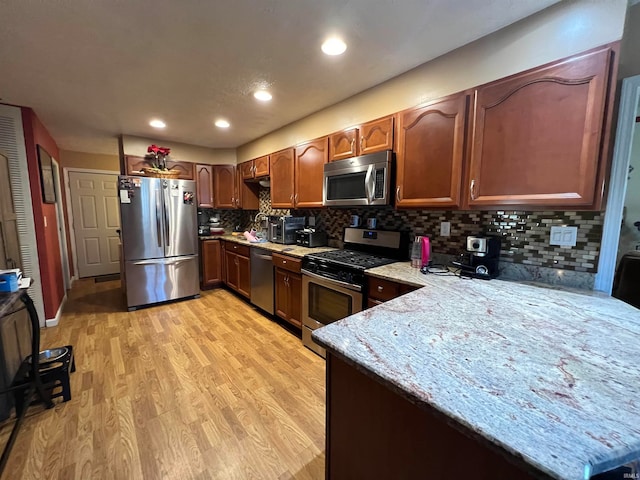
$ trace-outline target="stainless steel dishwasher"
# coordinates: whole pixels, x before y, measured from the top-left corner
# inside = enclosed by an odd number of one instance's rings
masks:
[[[274,269],[272,261],[272,255],[270,251],[261,248],[251,247],[251,303],[265,311],[273,315],[274,313]]]

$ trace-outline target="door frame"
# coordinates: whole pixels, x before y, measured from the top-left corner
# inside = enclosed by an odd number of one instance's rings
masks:
[[[58,232],[62,265],[62,269],[65,292],[71,288],[71,278],[69,262],[68,249],[65,232],[66,232],[64,220],[64,207],[62,194],[61,173],[60,165],[55,158],[52,158],[53,175],[55,190],[61,194],[57,195],[56,204],[56,210],[58,226]]]
[[[598,265],[594,286],[594,290],[602,291],[610,295],[612,291],[623,211],[628,179],[628,175],[635,124],[635,120],[640,99],[640,75],[623,79],[614,149],[603,228],[603,232]]]
[[[71,167],[63,167],[64,177],[64,181],[67,212],[69,234],[71,241],[72,258],[74,263],[74,272],[73,279],[79,279],[78,272],[77,247],[75,236],[74,220],[73,218],[70,189],[70,180],[69,173],[72,172],[85,173],[121,175],[121,172],[117,171],[92,169]]]

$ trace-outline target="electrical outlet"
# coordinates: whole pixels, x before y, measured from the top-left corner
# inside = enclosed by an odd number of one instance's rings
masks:
[[[574,226],[552,226],[550,230],[550,245],[557,245],[563,247],[571,247],[576,246],[577,238],[577,232],[578,228]]]
[[[450,235],[451,223],[447,221],[448,222],[441,222],[440,229],[440,236],[442,236],[449,237]]]

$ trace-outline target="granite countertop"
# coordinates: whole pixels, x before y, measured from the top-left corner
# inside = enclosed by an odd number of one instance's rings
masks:
[[[598,294],[577,293],[497,280],[489,281],[411,272],[405,281],[426,287],[314,331],[313,338],[329,351],[418,405],[439,411],[463,432],[508,452],[530,469],[558,479],[582,479],[624,464],[640,457],[640,355],[637,345],[640,337],[640,311],[618,300]],[[386,273],[402,267],[402,263],[387,267]],[[366,272],[380,275],[382,267]]]
[[[257,243],[251,243],[243,236],[234,236],[230,234],[224,234],[226,235],[204,236],[199,236],[200,240],[216,239],[225,241],[229,241],[253,247],[262,248],[273,252],[285,254],[294,257],[301,258],[309,254],[333,250],[337,248],[329,247],[315,247],[313,248],[303,247],[296,245],[285,245],[271,242]]]

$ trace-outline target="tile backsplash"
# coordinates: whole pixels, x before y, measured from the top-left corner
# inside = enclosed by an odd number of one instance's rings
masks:
[[[348,225],[350,215],[361,215],[364,225],[369,217],[377,217],[379,229],[400,230],[408,231],[412,235],[430,235],[433,251],[444,254],[457,255],[463,250],[467,235],[485,234],[498,236],[502,239],[501,261],[533,266],[546,267],[592,273],[596,273],[604,216],[602,212],[502,210],[498,211],[452,211],[396,210],[392,207],[366,208],[325,208],[317,210],[301,210],[271,209],[269,189],[260,189],[260,211],[268,215],[314,215],[318,228],[325,229],[329,238],[335,241],[341,241],[343,228]],[[559,225],[578,226],[577,246],[569,248],[549,245],[550,227]],[[451,223],[450,237],[440,237],[440,224],[443,220]],[[245,220],[251,222],[256,212]]]
[[[457,256],[463,249],[467,235],[485,234],[498,236],[502,239],[501,254],[502,262],[534,267],[546,267],[592,274],[596,272],[602,232],[604,212],[502,210],[498,211],[452,211],[396,210],[392,207],[368,208],[327,208],[312,210],[271,209],[269,189],[261,188],[260,195],[259,211],[268,215],[296,215],[315,216],[317,227],[326,230],[329,239],[335,243],[342,240],[343,228],[348,225],[350,215],[360,215],[365,225],[367,218],[376,217],[379,229],[408,231],[411,237],[415,235],[430,235],[433,252]],[[238,224],[244,229],[259,226],[252,223],[257,211],[236,211],[221,210],[205,212],[218,214],[226,229],[231,229]],[[569,248],[549,245],[550,227],[558,225],[578,226],[577,246]],[[440,224],[443,220],[451,223],[450,237],[440,237]]]

